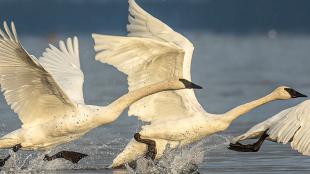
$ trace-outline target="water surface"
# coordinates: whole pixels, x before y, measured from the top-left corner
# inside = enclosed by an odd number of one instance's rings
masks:
[[[195,92],[201,104],[209,113],[222,113],[236,106],[267,94],[280,85],[287,85],[293,87],[306,94],[310,94],[309,68],[310,62],[310,37],[306,35],[280,35],[271,38],[266,35],[255,35],[243,36],[221,35],[196,31],[183,33],[195,44],[195,51],[192,66],[192,80],[196,83],[201,85],[205,88]],[[284,109],[303,101],[299,99],[288,101],[277,101],[257,109],[250,113],[243,116],[236,120],[228,130],[204,140],[197,146],[185,149],[186,153],[181,152],[172,154],[178,158],[184,158],[199,159],[203,153],[203,162],[199,164],[199,172],[204,173],[216,173],[220,174],[227,173],[306,173],[310,172],[310,157],[305,157],[290,149],[289,145],[283,145],[268,142],[264,144],[260,152],[256,153],[240,153],[227,150],[226,146],[230,138],[245,131],[255,124]],[[124,173],[124,170],[108,170],[104,169],[125,146],[128,141],[139,128],[143,124],[133,117],[127,117],[127,110],[117,121],[112,124],[100,127],[92,131],[81,139],[72,143],[58,147],[50,153],[65,149],[78,151],[89,154],[88,158],[83,159],[77,166],[61,160],[56,160],[52,162],[42,162],[43,153],[20,152],[6,164],[6,170],[18,170],[22,172],[31,171],[45,171],[45,173]],[[108,104],[127,92],[127,85],[126,76],[119,72],[113,67],[95,61],[92,41],[89,35],[80,36],[81,59],[81,65],[85,75],[84,91],[86,104],[104,105]],[[0,102],[0,116],[1,120],[0,127],[0,134],[3,135],[20,127],[20,122],[15,114],[10,109],[1,95]],[[47,38],[25,36],[20,38],[26,49],[31,53],[39,57],[47,44]],[[1,150],[1,155],[7,154],[7,150]],[[62,37],[58,36],[56,40]]]

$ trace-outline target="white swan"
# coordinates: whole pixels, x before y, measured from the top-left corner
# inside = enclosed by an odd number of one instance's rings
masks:
[[[13,21],[11,24],[11,31],[6,22],[4,22],[5,33],[0,28],[0,84],[6,100],[11,107],[18,115],[22,123],[22,127],[0,138],[0,148],[13,148],[14,152],[19,149],[30,150],[45,150],[77,139],[94,128],[106,124],[110,123],[117,119],[124,109],[134,102],[146,96],[160,91],[200,87],[190,82],[179,78],[183,76],[178,70],[171,72],[170,77],[158,83],[135,90],[129,92],[107,106],[98,106],[86,105],[84,102],[82,89],[84,77],[80,67],[79,52],[78,41],[76,37],[67,39],[67,42],[60,41],[59,45],[60,49],[50,45],[43,54],[42,58],[38,59],[28,54],[26,50],[21,46],[17,36],[15,27]],[[73,152],[63,151],[50,157],[46,155],[45,160],[52,160],[56,158],[64,158],[72,162],[76,162],[86,155]],[[184,62],[182,56],[175,59],[174,63],[181,64]],[[7,158],[0,160],[3,166]],[[173,63],[168,66],[175,67]],[[175,52],[180,55],[183,53]]]
[[[245,133],[239,136],[234,138],[231,143],[229,148],[233,150],[247,152],[256,152],[259,150],[265,139],[275,142],[286,144],[289,142],[291,143],[291,147],[304,155],[310,156],[310,100],[307,100],[295,106],[288,109],[284,110],[272,117],[254,126],[249,130]],[[238,142],[249,139],[256,139],[259,138],[259,140],[253,144],[243,145]]]
[[[182,145],[194,142],[214,133],[225,130],[233,120],[255,108],[270,101],[280,99],[288,99],[294,97],[302,96],[290,88],[286,87],[279,87],[267,96],[235,108],[223,114],[217,115],[211,114],[205,111],[198,102],[196,98],[193,90],[185,90],[161,92],[144,98],[131,105],[129,111],[129,115],[135,115],[145,122],[150,122],[150,124],[143,126],[141,131],[142,139],[136,133],[135,140],[149,144],[149,157],[154,158],[157,149],[156,158],[160,158],[169,143],[172,148],[178,145]],[[96,34],[92,34],[95,41],[96,59],[114,66],[128,75],[129,91],[134,90],[155,81],[159,81],[164,77],[169,76],[169,72],[176,70],[174,69],[168,69],[167,66],[173,62],[174,58],[171,53],[184,50],[184,63],[182,67],[184,77],[189,80],[191,79],[190,72],[191,61],[194,48],[191,42],[187,40],[184,36],[174,31],[168,26],[149,14],[136,4],[134,0],[129,0],[129,24],[127,28],[130,37],[109,36]],[[147,146],[132,139],[126,147],[113,161],[110,167],[117,167],[134,160],[147,153]],[[158,57],[165,57],[160,61],[153,60]],[[150,147],[156,145],[156,149]],[[181,67],[173,67],[177,69]],[[165,69],[165,71],[160,70]]]

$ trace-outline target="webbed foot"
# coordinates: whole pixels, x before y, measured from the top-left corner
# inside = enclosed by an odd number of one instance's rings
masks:
[[[55,154],[56,155],[48,156],[50,155],[45,155],[45,156],[43,160],[47,161],[51,161],[58,158],[62,158],[72,162],[73,163],[77,163],[83,158],[88,156],[87,154],[79,153],[80,152],[68,151],[61,151]]]
[[[259,139],[258,141],[252,144],[248,144],[244,145],[238,142],[234,143],[230,143],[228,149],[240,152],[258,152],[266,138],[269,136],[267,133],[268,130],[267,129]]]

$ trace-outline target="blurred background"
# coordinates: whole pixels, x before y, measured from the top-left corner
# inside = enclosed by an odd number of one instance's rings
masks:
[[[310,12],[308,8],[310,6],[310,2],[306,0],[300,0],[296,1],[290,0],[235,0],[231,1],[223,0],[142,0],[138,2],[147,10],[165,22],[168,22],[170,26],[179,30],[200,30],[219,33],[235,33],[239,34],[260,33],[267,33],[273,31],[290,34],[303,33],[308,33],[310,30],[309,18]],[[83,33],[87,34],[92,32],[103,31],[126,32],[124,27],[127,22],[127,5],[126,0],[46,0],[42,1],[38,0],[0,0],[1,19],[13,19],[18,23],[20,34],[40,35],[44,35],[52,33]]]
[[[204,86],[203,90],[196,91],[197,98],[207,111],[213,113],[222,113],[236,106],[267,94],[279,85],[288,85],[310,96],[310,35],[310,9],[310,1],[306,0],[136,0],[144,9],[192,41],[195,47],[195,51],[192,63],[192,81]],[[127,92],[127,77],[112,67],[95,61],[91,33],[97,33],[119,35],[126,35],[126,28],[128,12],[127,0],[0,0],[0,20],[14,20],[23,45],[31,54],[40,57],[49,43],[57,44],[59,40],[78,35],[80,42],[81,67],[85,74],[84,91],[87,104],[102,105],[108,104]],[[310,160],[291,150],[288,145],[280,145],[273,143],[265,143],[260,153],[238,153],[226,150],[226,145],[231,137],[239,134],[245,131],[255,124],[275,114],[284,109],[300,103],[301,99],[287,101],[277,101],[257,109],[250,113],[238,119],[228,130],[203,144],[205,155],[203,163],[199,165],[201,173],[302,173],[309,172]],[[134,133],[139,130],[142,123],[133,117],[127,117],[127,111],[113,124],[96,129],[80,140],[56,149],[76,149],[92,155],[89,159],[76,166],[60,163],[39,163],[40,159],[32,159],[36,165],[30,165],[35,169],[58,169],[67,172],[74,168],[79,168],[87,172],[112,172],[103,169],[125,146]],[[20,127],[20,122],[1,96],[0,115],[0,133],[3,135]],[[210,141],[216,148],[210,149]],[[19,168],[19,164],[11,164],[11,166]]]

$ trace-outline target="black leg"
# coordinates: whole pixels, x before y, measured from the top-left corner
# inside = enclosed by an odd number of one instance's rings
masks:
[[[156,154],[157,154],[156,143],[154,140],[146,139],[142,139],[140,134],[138,133],[137,132],[134,136],[135,140],[138,142],[143,143],[147,145],[147,154],[146,152],[145,158],[153,160],[155,160]]]
[[[47,161],[51,161],[58,158],[62,158],[72,162],[73,163],[77,163],[83,158],[88,156],[87,154],[83,154],[78,152],[68,151],[61,151],[57,153],[56,154],[51,156],[45,155],[44,160]]]
[[[0,159],[0,167],[3,167],[8,159],[10,159],[11,155],[9,155],[3,159]],[[22,147],[21,144],[16,144],[18,145],[13,146],[12,149],[15,153],[16,152]]]
[[[3,159],[0,159],[0,167],[3,167],[8,159],[12,156],[9,155]]]
[[[264,141],[269,135],[267,133],[268,130],[266,130],[261,137],[260,137],[258,141],[252,144],[250,144],[244,145],[238,142],[234,144],[232,143],[231,142],[229,146],[228,149],[240,152],[258,152]]]
[[[18,145],[16,145],[11,149],[15,152],[16,152],[22,148],[21,144],[16,144]]]

